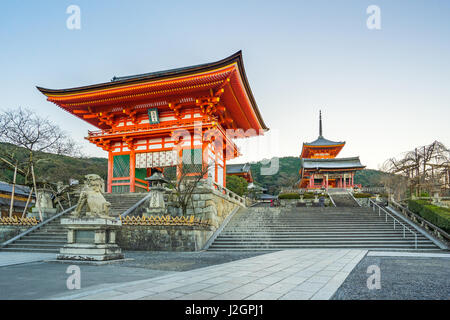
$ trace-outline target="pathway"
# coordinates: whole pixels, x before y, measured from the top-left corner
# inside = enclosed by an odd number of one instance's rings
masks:
[[[295,249],[276,252],[208,267],[117,285],[112,285],[104,288],[65,295],[54,296],[53,299],[113,299],[122,300],[133,299],[168,300],[172,299],[193,300],[224,300],[261,299],[265,300],[286,299],[290,300],[305,299],[330,299],[354,268],[366,254],[368,250],[346,249]]]
[[[0,267],[28,263],[55,259],[56,255],[53,253],[44,253],[22,252],[0,252]]]

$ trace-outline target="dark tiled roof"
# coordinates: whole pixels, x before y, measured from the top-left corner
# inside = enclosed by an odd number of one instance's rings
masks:
[[[333,141],[326,139],[323,136],[319,136],[317,139],[309,143],[304,143],[304,145],[311,146],[321,146],[336,145],[345,144],[345,142],[340,141],[342,142]]]
[[[19,208],[24,208],[26,203],[26,201],[14,200],[14,207]],[[10,199],[2,198],[0,198],[0,206],[10,207]],[[34,206],[34,203],[29,202],[28,207],[30,207]]]
[[[15,188],[15,194],[18,195],[28,196],[30,191],[29,187],[20,185],[16,185]],[[12,184],[7,183],[2,181],[0,181],[0,193],[12,193]]]
[[[246,163],[244,164],[230,164],[226,166],[226,173],[228,174],[245,173],[249,173],[250,171],[250,164]]]
[[[352,157],[348,158],[344,158],[324,159],[301,159],[301,164],[302,168],[309,169],[335,169],[358,168],[366,168],[361,163],[359,157]]]

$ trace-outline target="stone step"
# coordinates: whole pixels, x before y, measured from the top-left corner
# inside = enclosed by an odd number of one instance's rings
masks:
[[[6,247],[9,248],[31,248],[50,249],[55,249],[59,250],[64,244],[61,245],[57,244],[36,243],[34,244],[23,244],[14,242]]]
[[[45,253],[59,253],[59,249],[48,249],[30,248],[13,248],[7,247],[5,248],[1,248],[0,251],[4,251],[21,252],[28,252]]]
[[[238,249],[242,250],[269,249],[283,250],[290,249],[315,248],[349,248],[372,249],[382,249],[386,250],[395,249],[424,250],[432,249],[436,250],[436,246],[428,245],[418,245],[417,249],[415,248],[414,244],[393,244],[385,243],[363,244],[355,243],[333,244],[328,243],[326,244],[301,244],[289,245],[285,244],[275,245],[244,245],[240,246],[236,244],[228,245],[216,245],[212,246],[207,250],[233,250]]]
[[[290,239],[227,239],[223,239],[217,238],[214,244],[240,244],[244,243],[249,245],[278,244],[310,244],[331,243],[335,244],[342,243],[355,243],[353,242],[362,243],[406,243],[413,244],[415,243],[414,239],[390,238],[391,239],[373,238],[334,238],[330,240],[323,238],[322,239],[318,238]],[[430,240],[422,239],[417,239],[417,244],[433,244]]]
[[[387,221],[384,215],[380,216],[367,208],[357,207],[351,208],[347,207],[343,208],[315,208],[313,212],[310,208],[286,210],[276,210],[260,208],[238,212],[211,245],[210,250],[256,250],[300,248],[380,248],[414,249],[415,237],[419,248],[430,250],[440,249],[432,241],[420,234],[414,235],[406,229],[404,238],[402,225],[396,224],[395,228],[391,217]],[[356,202],[350,197],[352,203]]]
[[[40,239],[44,240],[48,239],[53,240],[57,240],[66,241],[67,237],[65,234],[63,235],[29,235],[22,238],[23,239],[41,240]]]
[[[248,232],[257,231],[267,232],[269,231],[276,232],[280,232],[309,231],[307,230],[315,231],[319,230],[328,231],[342,231],[346,230],[351,231],[359,230],[361,231],[384,230],[388,231],[390,230],[394,230],[393,228],[380,226],[378,227],[356,227],[358,226],[350,227],[344,227],[346,226],[339,227],[327,226],[319,227],[321,226],[312,227],[304,226],[280,228],[274,228],[262,226],[258,228],[226,228],[225,232],[232,231],[236,232],[243,231],[250,231]],[[404,229],[397,229],[399,232]]]
[[[435,247],[419,248],[417,250],[413,247],[407,246],[390,245],[374,246],[369,246],[365,245],[361,246],[357,245],[336,246],[330,245],[325,246],[323,245],[319,245],[317,246],[307,246],[285,247],[265,247],[261,248],[257,247],[240,247],[242,248],[234,247],[215,247],[211,246],[207,251],[242,251],[240,252],[249,251],[247,252],[256,251],[274,251],[294,249],[322,248],[329,248],[350,249],[352,248],[378,250],[380,251],[389,250],[401,251],[416,252],[442,252],[439,248]]]
[[[31,244],[33,245],[38,244],[36,245],[45,244],[53,244],[62,246],[66,244],[66,243],[65,239],[60,240],[50,239],[20,239],[16,241],[15,244],[22,244],[20,245],[27,244]]]
[[[352,234],[330,235],[324,235],[320,234],[316,235],[298,235],[294,236],[288,235],[273,235],[273,236],[261,234],[262,235],[254,234],[249,235],[221,235],[216,238],[218,240],[234,240],[249,239],[249,241],[257,241],[266,239],[289,240],[317,239],[341,239],[345,238],[352,239],[378,239],[382,238],[389,239],[416,239],[413,235],[406,236],[404,237],[400,234],[388,234],[358,235]],[[417,239],[430,241],[429,239],[422,236],[420,238],[418,235]]]

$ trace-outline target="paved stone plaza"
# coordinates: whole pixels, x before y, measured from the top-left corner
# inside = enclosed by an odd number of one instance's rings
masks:
[[[79,264],[81,272],[81,290],[68,290],[66,285],[67,277],[66,270],[69,264],[46,262],[53,254],[6,253],[0,251],[0,299],[132,299],[167,300],[174,299],[229,300],[259,299],[264,300],[286,299],[293,300],[318,299],[450,299],[450,254],[445,252],[440,253],[414,252],[384,252],[348,249],[294,249],[272,252],[126,252],[127,261],[102,265]],[[381,290],[369,290],[366,283],[369,276],[367,267],[375,264],[381,268]]]
[[[329,299],[335,292],[353,269],[365,255],[368,251],[345,249],[338,250],[328,249],[301,249],[280,251],[259,256],[204,268],[183,272],[131,283],[118,285],[82,293],[52,297],[56,299],[116,299],[120,300],[133,299],[165,300],[170,299],[193,300],[232,300],[255,299],[269,300],[282,299]]]

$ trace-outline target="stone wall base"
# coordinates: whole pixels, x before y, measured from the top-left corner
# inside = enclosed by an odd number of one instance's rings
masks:
[[[0,227],[0,243],[2,243],[16,236],[30,228],[32,227],[30,226],[13,226],[3,225],[1,226]]]
[[[210,227],[184,226],[122,226],[117,236],[119,246],[125,250],[148,251],[197,251],[202,249],[204,245],[212,235],[216,228]]]

